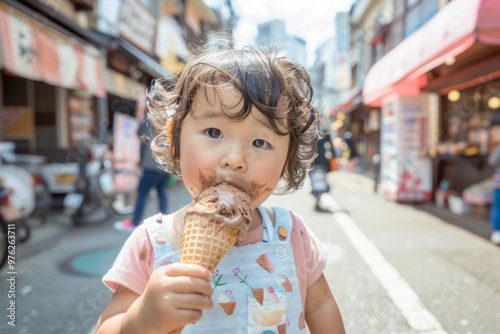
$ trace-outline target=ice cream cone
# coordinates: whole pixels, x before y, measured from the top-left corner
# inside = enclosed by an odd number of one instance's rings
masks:
[[[239,236],[239,231],[210,220],[208,218],[196,213],[188,213],[185,218],[184,232],[181,241],[181,263],[191,263],[200,265],[212,272],[216,267],[230,248],[234,246]]]
[[[224,294],[219,295],[218,299],[218,303],[222,310],[228,315],[232,315],[236,307],[236,302],[234,297],[231,292],[227,292]]]
[[[274,266],[269,258],[266,254],[263,254],[256,259],[256,262],[264,269],[270,273],[273,273],[275,270]]]
[[[280,277],[282,277],[282,279],[280,279],[278,283],[284,287],[285,292],[291,292],[293,289],[293,287],[290,281],[286,275],[280,274]]]
[[[226,253],[236,244],[242,240],[252,219],[252,212],[248,195],[236,187],[223,183],[216,186],[208,188],[197,197],[184,218],[184,229],[181,241],[181,255],[180,262],[200,265],[213,272]],[[182,332],[183,327],[171,333],[177,334]],[[229,306],[225,312],[231,312],[232,305],[224,305]]]
[[[230,228],[222,225],[214,221],[209,220],[209,218],[196,213],[187,213],[184,222],[184,230],[181,241],[181,256],[180,263],[186,263],[197,264],[202,266],[212,272],[213,272],[226,253],[232,248],[238,239],[240,232],[236,229]],[[183,327],[171,333],[172,334],[178,334],[182,332]]]

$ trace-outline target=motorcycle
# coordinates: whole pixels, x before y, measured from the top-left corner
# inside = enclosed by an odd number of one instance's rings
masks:
[[[319,165],[315,165],[313,169],[309,174],[311,185],[311,193],[315,196],[316,200],[315,209],[317,211],[326,211],[320,205],[320,201],[321,195],[330,191],[330,186],[327,180],[327,170],[323,166]]]

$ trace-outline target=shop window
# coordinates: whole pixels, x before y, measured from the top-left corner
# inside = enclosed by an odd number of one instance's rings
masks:
[[[55,93],[55,87],[42,82],[35,81],[34,84],[34,104],[35,126],[35,140],[37,149],[52,148],[57,146],[56,116]]]
[[[27,80],[24,78],[11,76],[3,72],[2,71],[1,76],[3,92],[3,104],[6,106],[28,106],[28,91]]]
[[[387,52],[389,51],[399,44],[403,39],[403,26],[404,22],[403,18],[399,18],[392,22],[387,33],[388,37],[387,39],[386,48]]]
[[[456,91],[441,97],[442,107],[441,121],[442,127],[440,142],[438,149],[438,154],[442,155],[465,156],[472,156],[487,155],[491,153],[500,142],[500,80],[496,80],[468,89],[461,91]]]
[[[406,0],[406,4],[407,8],[410,8],[414,6],[418,1],[419,0]]]
[[[359,65],[355,64],[351,67],[351,78],[352,82],[351,83],[351,87],[357,87],[358,71],[358,66]]]
[[[385,34],[383,33],[379,33],[381,34],[376,35],[371,42],[371,44],[372,65],[384,56],[385,46]]]
[[[1,72],[1,82],[3,101],[3,105],[0,105],[0,141],[11,141],[15,143],[17,152],[18,150],[26,151],[30,149],[30,144],[33,140],[35,130],[33,109],[30,105],[30,97],[32,101],[32,90],[28,89],[32,86],[32,82],[20,77],[15,76],[11,76],[5,72]]]
[[[406,4],[407,8],[405,19],[404,34],[404,39],[410,35],[422,26],[427,22],[437,13],[439,9],[439,5],[438,0],[407,0]]]
[[[394,13],[394,17],[397,18],[398,18],[404,15],[405,7],[405,0],[394,0],[393,3]]]

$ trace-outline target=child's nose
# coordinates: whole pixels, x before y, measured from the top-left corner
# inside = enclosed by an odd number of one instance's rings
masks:
[[[242,149],[239,145],[232,145],[231,148],[230,146],[221,160],[221,167],[228,168],[232,170],[241,172],[246,171],[247,167],[246,158],[245,160],[245,155]]]

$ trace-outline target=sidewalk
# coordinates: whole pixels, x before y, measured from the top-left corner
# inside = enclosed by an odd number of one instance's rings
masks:
[[[434,203],[430,202],[429,203],[407,204],[400,204],[426,212],[450,224],[457,226],[485,239],[489,240],[491,233],[491,226],[488,219],[470,214],[464,215],[459,215],[452,213],[448,208],[438,208]],[[374,192],[374,180],[368,175],[353,173],[341,170],[336,172],[331,173],[331,179],[334,184],[340,182],[348,181],[364,187],[368,191]]]

